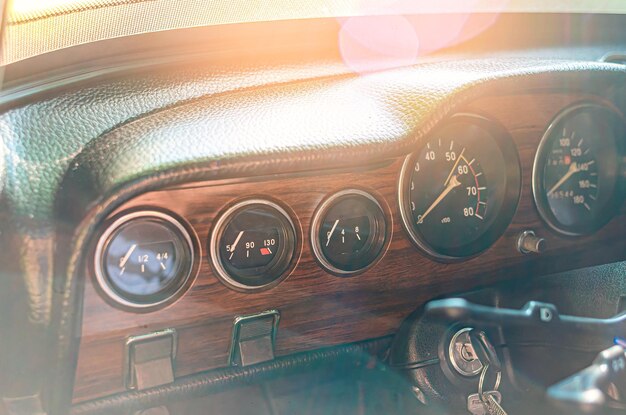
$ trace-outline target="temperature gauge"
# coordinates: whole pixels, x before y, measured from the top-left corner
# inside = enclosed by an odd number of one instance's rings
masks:
[[[111,299],[119,304],[134,308],[144,308],[157,306],[170,300],[187,285],[193,264],[193,249],[190,235],[182,224],[172,217],[160,212],[134,212],[122,216],[115,220],[102,235],[97,246],[95,255],[96,271],[96,278],[102,291]]]
[[[335,194],[321,205],[313,221],[311,234],[313,248],[319,262],[329,271],[338,275],[350,275],[365,270],[380,256],[387,238],[385,215],[380,205],[374,197],[362,190],[350,189]]]
[[[238,269],[246,269],[264,267],[270,264],[275,257],[278,250],[277,243],[279,239],[279,232],[277,228],[268,228],[264,229],[254,230],[249,231],[241,230],[234,235],[231,231],[223,237],[224,242],[228,242],[229,238],[234,242],[221,246],[225,252],[224,255],[232,266]]]
[[[248,200],[237,204],[226,211],[217,222],[213,231],[210,244],[214,267],[219,277],[229,286],[236,289],[249,290],[265,288],[272,286],[286,276],[294,260],[296,247],[296,235],[294,225],[286,211],[275,203],[264,200]]]

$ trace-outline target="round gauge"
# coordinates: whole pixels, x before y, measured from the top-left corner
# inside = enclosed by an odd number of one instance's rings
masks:
[[[108,298],[123,306],[139,309],[158,306],[173,300],[189,283],[194,261],[193,245],[190,234],[180,222],[172,217],[163,213],[154,211],[142,211],[125,214],[114,220],[99,239],[95,253],[95,273],[98,284]]]
[[[321,204],[313,220],[311,230],[312,247],[317,258],[324,268],[337,275],[351,275],[367,269],[381,254],[387,238],[387,229],[385,215],[381,206],[373,196],[361,190],[351,189],[336,193]]]
[[[294,224],[285,210],[273,202],[259,199],[240,202],[229,208],[217,221],[211,236],[210,247],[214,267],[218,275],[229,287],[241,290],[257,290],[273,286],[286,276],[296,257],[296,233]]]
[[[519,159],[511,139],[502,127],[481,117],[470,115],[458,115],[453,117],[420,146],[415,153],[407,158],[403,167],[399,189],[400,209],[405,227],[416,245],[430,255],[438,259],[451,260],[474,255],[486,249],[498,239],[510,222],[516,208],[521,187]]]
[[[533,194],[540,215],[554,230],[569,235],[589,234],[599,229],[611,219],[617,207],[616,199],[619,173],[619,140],[624,137],[624,123],[620,116],[610,109],[593,104],[581,104],[566,110],[557,116],[544,135],[537,151],[533,169]]]

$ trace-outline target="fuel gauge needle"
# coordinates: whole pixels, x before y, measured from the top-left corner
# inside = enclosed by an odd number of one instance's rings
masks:
[[[549,196],[553,193],[564,183],[574,174],[580,171],[579,167],[576,162],[572,162],[570,165],[568,170],[566,174],[548,191],[547,195]]]
[[[124,267],[137,246],[137,244],[133,244],[129,249],[125,255],[120,261],[119,267],[122,268]]]
[[[231,248],[231,255],[229,256],[229,260],[232,259],[233,256],[237,245],[243,235],[245,231],[240,231],[236,239],[232,245]]]
[[[327,239],[326,246],[328,246],[332,237],[333,234],[339,222],[339,219],[337,219],[334,223],[334,224],[331,230],[328,234]]]

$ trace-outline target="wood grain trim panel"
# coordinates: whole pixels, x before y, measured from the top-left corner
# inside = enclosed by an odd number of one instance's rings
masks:
[[[624,236],[626,229],[626,216],[623,211],[594,236],[567,238],[553,233],[541,221],[534,206],[531,191],[532,162],[539,142],[551,119],[563,108],[581,100],[599,100],[593,97],[545,92],[525,95],[495,97],[478,100],[463,108],[461,112],[476,113],[498,121],[509,131],[518,148],[522,169],[522,194],[516,214],[504,235],[485,253],[464,262],[444,264],[429,259],[414,247],[402,227],[397,204],[397,186],[403,158],[399,158],[384,166],[362,171],[335,173],[324,172],[298,177],[275,176],[267,180],[220,184],[206,183],[147,193],[121,206],[117,211],[144,206],[169,210],[186,219],[200,240],[202,257],[198,276],[190,290],[176,302],[164,309],[148,314],[129,313],[112,307],[100,297],[93,284],[91,270],[86,269],[82,333],[74,393],[74,403],[122,391],[123,344],[126,337],[169,327],[179,330],[179,345],[175,376],[181,376],[226,365],[232,324],[235,316],[276,308],[282,313],[277,340],[277,354],[281,355],[387,335],[395,332],[405,316],[421,304],[436,296],[470,289],[502,280],[561,271],[625,259]],[[212,224],[224,207],[243,197],[269,197],[289,207],[295,214],[294,220],[304,238],[301,257],[291,275],[278,286],[264,292],[242,293],[228,289],[215,277],[207,255],[207,243]],[[308,237],[313,213],[323,199],[334,192],[356,185],[376,196],[390,216],[391,240],[386,253],[375,266],[353,278],[341,278],[325,272],[314,259]],[[525,229],[532,229],[547,240],[547,251],[542,256],[520,255],[515,248],[518,235]]]

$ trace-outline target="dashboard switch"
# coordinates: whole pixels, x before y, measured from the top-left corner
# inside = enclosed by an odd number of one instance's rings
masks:
[[[229,362],[231,366],[246,366],[274,359],[275,340],[280,316],[278,310],[270,310],[256,314],[236,317],[234,323]]]
[[[176,355],[177,343],[177,333],[173,328],[138,336],[129,337],[126,343],[126,361],[125,365],[126,373],[125,378],[127,389],[141,390],[170,383],[174,381],[174,360]]]
[[[537,236],[533,230],[528,230],[521,233],[519,237],[517,246],[520,253],[525,254],[535,253],[538,254],[542,253],[545,249],[545,239]]]

